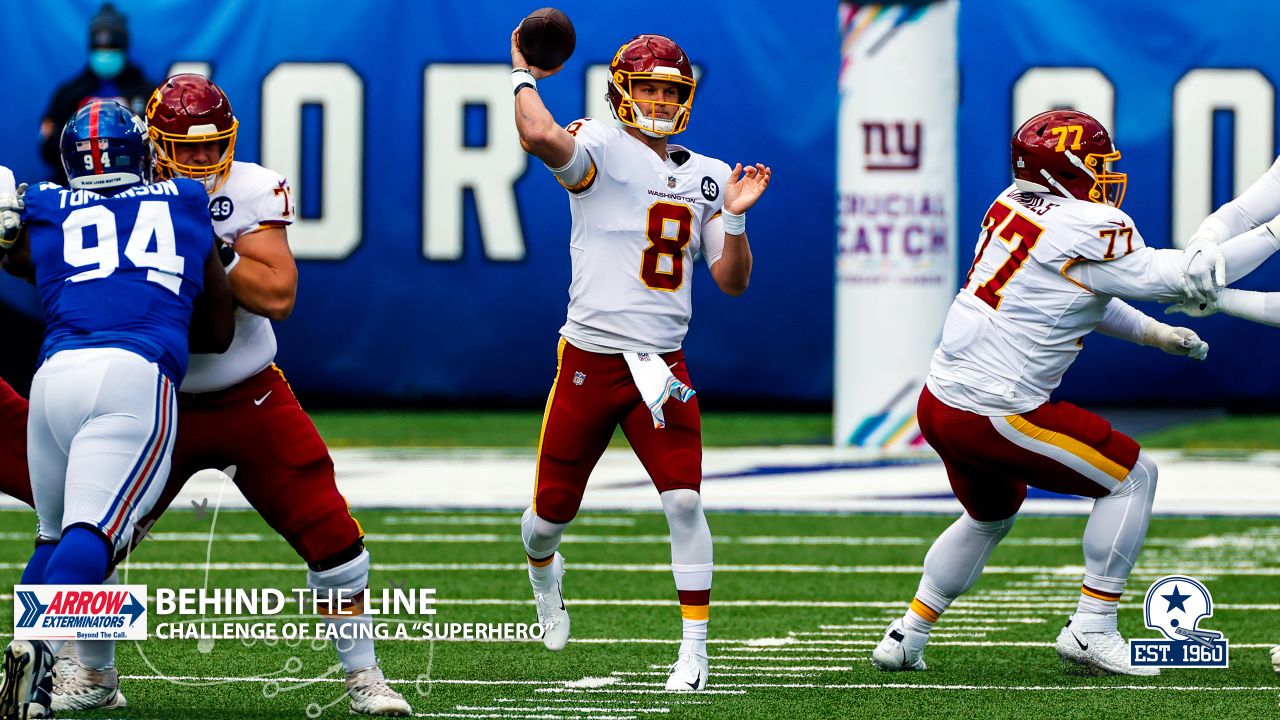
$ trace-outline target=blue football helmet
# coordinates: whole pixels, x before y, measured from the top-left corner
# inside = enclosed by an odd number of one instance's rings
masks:
[[[148,177],[149,163],[147,132],[141,120],[127,108],[114,100],[101,100],[91,102],[80,109],[63,128],[60,145],[61,160],[71,187],[77,189],[98,190],[128,186],[142,182]]]

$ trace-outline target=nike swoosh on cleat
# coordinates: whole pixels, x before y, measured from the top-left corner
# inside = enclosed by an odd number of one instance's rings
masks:
[[[689,686],[693,690],[697,690],[701,682],[699,677],[699,679],[692,683],[686,682],[685,684]]]
[[[1072,632],[1072,636],[1082,650],[1086,650],[1089,648],[1089,644],[1082,642],[1081,641],[1078,636],[1073,633]]]

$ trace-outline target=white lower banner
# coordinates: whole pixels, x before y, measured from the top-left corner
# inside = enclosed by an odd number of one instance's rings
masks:
[[[835,444],[899,450],[923,443],[915,418],[915,405],[950,302],[956,291],[955,205],[956,201],[955,134],[958,82],[956,39],[958,0],[942,0],[933,3],[841,4],[840,18],[843,41],[838,129],[838,247],[836,281]]]

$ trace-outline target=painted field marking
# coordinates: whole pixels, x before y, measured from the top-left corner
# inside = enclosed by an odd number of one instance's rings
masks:
[[[789,672],[811,672],[834,671],[848,671],[854,669],[849,666],[796,666],[784,667],[762,666],[717,665],[717,668],[732,671],[776,671],[783,670]],[[652,670],[660,670],[669,669],[668,665],[654,665],[648,666]]]
[[[812,536],[727,535],[714,537],[715,545],[780,546],[920,547],[927,547],[934,541],[934,537],[888,536]],[[389,533],[369,532],[365,538],[372,543],[504,544],[512,545],[512,536],[507,533]],[[213,534],[194,532],[154,532],[148,534],[148,540],[162,542],[188,542],[205,543],[209,541],[235,543],[279,543],[280,536],[268,533],[235,533]],[[579,545],[602,544],[646,545],[651,544],[665,545],[670,543],[670,536],[661,534],[627,535],[582,535],[569,532],[563,537],[562,543]],[[1280,542],[1259,542],[1244,546],[1212,544],[1213,537],[1199,538],[1147,538],[1143,544],[1147,547],[1187,548],[1193,545],[1198,548],[1228,547],[1242,549],[1274,549],[1280,546]],[[1077,547],[1081,541],[1075,538],[1030,537],[1026,538],[1007,538],[1001,542],[1001,546],[1046,547]],[[0,531],[0,540],[29,541],[33,536],[30,532]],[[502,524],[518,526],[518,519],[506,518]],[[486,525],[495,523],[458,523],[441,524],[473,524]]]
[[[482,526],[489,525],[493,526],[518,525],[520,521],[520,515],[514,512],[508,515],[472,515],[464,513],[457,515],[391,515],[381,519],[383,523],[391,525],[451,525],[462,526],[473,525]],[[621,517],[604,517],[582,516],[574,519],[574,527],[591,526],[624,527],[633,527],[637,524],[635,518]]]
[[[468,711],[475,712],[490,711],[509,712],[513,710],[528,711],[536,711],[540,710],[558,712],[615,713],[621,710],[616,707],[606,707],[584,706],[517,708],[498,706],[488,706],[456,705],[455,709],[461,711]],[[626,712],[651,713],[669,713],[671,708],[659,707],[638,708],[627,708]]]
[[[717,669],[714,674],[716,678],[727,677],[739,677],[754,678],[767,677],[778,678],[811,677],[818,676],[818,672],[806,672],[776,675],[768,673],[756,672],[728,672]],[[668,677],[669,673],[665,671],[616,671],[612,673],[620,678],[625,677]]]
[[[915,565],[809,565],[787,564],[768,565],[746,564],[717,564],[716,573],[787,574],[898,574],[919,575],[921,568]],[[122,566],[128,571],[230,571],[237,572],[260,571],[297,571],[300,563],[242,562],[190,563],[155,562],[137,562]],[[527,570],[527,563],[372,563],[372,569],[390,572],[475,572],[479,571],[518,572]],[[1172,566],[1167,569],[1198,577],[1280,576],[1280,567],[1248,567],[1220,568],[1201,566]],[[672,571],[668,563],[635,564],[588,563],[573,563],[568,566],[579,572],[655,573],[667,574]],[[1014,566],[988,566],[983,572],[988,575],[1082,575],[1084,568],[1078,565],[1032,567]],[[1148,567],[1132,574],[1134,578],[1159,578],[1166,572]],[[26,563],[0,563],[0,570],[23,570]]]
[[[576,715],[549,715],[544,713],[536,716],[533,709],[529,712],[517,712],[515,707],[510,710],[499,712],[415,712],[412,717],[473,717],[507,717],[507,719],[524,720],[566,720],[571,719]],[[639,715],[590,715],[595,720],[636,720]]]
[[[679,696],[678,692],[668,691],[664,688],[658,689],[655,683],[653,688],[639,689],[627,687],[623,688],[589,689],[553,687],[535,688],[534,693],[560,693],[571,694],[606,693],[656,695]],[[739,689],[718,689],[714,687],[698,691],[698,695],[746,695],[748,691]]]
[[[583,701],[576,699],[550,698],[514,698],[500,697],[494,699],[493,702],[500,703],[518,703],[531,704],[554,703],[579,703]],[[599,698],[590,700],[593,703],[603,705],[611,704],[624,706],[633,705],[640,705],[646,702],[641,700]],[[704,701],[692,700],[678,700],[673,703],[684,705],[697,705],[708,704]]]

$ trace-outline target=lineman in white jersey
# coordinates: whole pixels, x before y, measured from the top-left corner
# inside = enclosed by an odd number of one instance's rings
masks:
[[[681,47],[665,36],[640,35],[623,45],[612,59],[608,95],[617,121],[582,119],[561,129],[541,101],[534,82],[555,72],[529,66],[520,52],[515,31],[511,39],[516,125],[524,148],[544,162],[569,193],[572,218],[570,302],[559,351],[559,367],[547,405],[538,452],[533,503],[522,520],[522,536],[545,646],[556,651],[564,647],[570,631],[560,582],[565,562],[557,551],[562,534],[578,510],[588,476],[619,424],[658,489],[671,532],[673,572],[682,614],[682,644],[666,686],[668,690],[703,690],[708,676],[706,641],[712,573],[712,544],[699,493],[701,477],[700,415],[681,347],[691,314],[691,286],[695,259],[702,254],[718,287],[734,296],[746,290],[752,264],[743,215],[767,188],[771,171],[762,165],[734,168],[667,142],[687,125],[695,88],[692,69]]]
[[[1117,603],[1145,537],[1156,481],[1156,466],[1135,442],[1091,412],[1049,399],[1092,330],[1202,360],[1209,349],[1192,331],[1156,322],[1118,298],[1175,301],[1187,298],[1190,289],[1214,290],[1226,277],[1238,277],[1252,269],[1272,248],[1259,240],[1179,251],[1149,249],[1129,216],[1119,209],[1128,178],[1109,167],[1119,156],[1105,128],[1085,113],[1063,110],[1039,114],[1020,126],[1012,141],[1013,185],[1001,193],[986,212],[971,269],[949,312],[917,412],[923,435],[942,458],[965,513],[937,539],[925,558],[923,578],[906,614],[892,623],[873,655],[873,664],[884,670],[924,670],[923,649],[932,626],[949,605],[977,581],[992,549],[1008,533],[1029,486],[1096,498],[1084,538],[1085,572],[1076,612],[1058,636],[1057,652],[1067,660],[1107,672],[1140,675],[1157,674],[1157,668],[1131,666],[1127,644],[1117,630]]]
[[[342,600],[323,613],[335,636],[335,647],[345,672],[353,713],[404,716],[412,713],[406,700],[388,685],[376,659],[370,615],[353,611],[368,582],[370,556],[363,543],[363,532],[336,487],[333,462],[322,439],[273,361],[277,345],[270,320],[284,320],[293,309],[298,276],[285,231],[295,215],[286,178],[256,164],[233,161],[237,124],[225,92],[202,75],[183,74],[170,78],[153,93],[146,112],[158,174],[165,176],[183,175],[203,180],[209,189],[210,211],[218,238],[223,242],[222,257],[237,305],[235,336],[229,351],[216,355],[194,355],[179,394],[179,427],[169,482],[152,512],[141,522],[144,529],[158,518],[190,475],[202,469],[235,466],[234,481],[249,502],[307,563],[307,586]],[[80,709],[108,706],[116,692],[112,645],[104,643],[79,643],[80,665],[55,691],[55,708]]]
[[[229,276],[234,276],[235,265],[242,259],[235,251],[237,240],[259,232],[275,230],[282,233],[293,220],[288,181],[282,176],[255,163],[232,161],[223,185],[211,194],[210,211],[216,236],[226,246],[222,251]],[[261,301],[256,313],[241,304],[236,310],[236,332],[231,348],[224,354],[192,354],[190,368],[180,388],[183,393],[203,393],[226,389],[255,375],[271,365],[278,347],[271,321],[285,319],[291,311],[293,303]],[[296,270],[291,274],[296,285]]]

